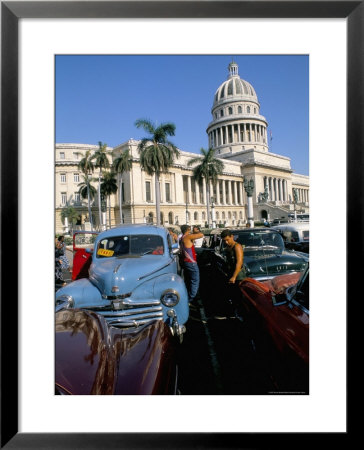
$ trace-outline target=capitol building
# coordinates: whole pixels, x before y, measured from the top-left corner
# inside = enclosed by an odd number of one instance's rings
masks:
[[[270,152],[267,131],[268,123],[266,118],[260,114],[260,105],[257,94],[250,83],[240,78],[237,65],[234,61],[228,65],[228,78],[219,86],[214,94],[211,111],[211,121],[207,126],[207,147],[215,149],[215,156],[222,160],[225,166],[215,186],[210,185],[210,222],[222,227],[233,226],[244,226],[248,219],[248,203],[243,181],[255,182],[252,196],[254,221],[284,219],[294,212],[309,213],[309,176],[293,173],[290,158]],[[142,170],[139,161],[138,140],[130,139],[115,147],[106,147],[110,164],[128,149],[132,158],[132,170],[117,176],[117,184],[122,186],[122,191],[112,195],[109,209],[102,214],[102,224],[99,223],[97,194],[92,202],[92,216],[94,227],[99,230],[110,226],[109,217],[113,226],[123,223],[152,223],[156,221],[154,178]],[[168,172],[160,174],[160,198],[161,222],[166,225],[198,224],[204,226],[208,222],[206,204],[206,184],[199,185],[192,177],[193,168],[187,162],[199,155],[180,148],[180,157],[174,161]],[[97,151],[98,145],[75,143],[57,143],[55,150],[55,233],[68,233],[69,225],[62,215],[65,208],[71,206],[79,213],[74,229],[90,229],[88,202],[80,197],[78,184],[83,180],[78,164],[88,150]],[[95,180],[99,174],[96,168],[94,175]],[[92,183],[97,190],[98,182]]]

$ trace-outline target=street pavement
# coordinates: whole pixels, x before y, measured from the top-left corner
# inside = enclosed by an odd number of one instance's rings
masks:
[[[222,287],[211,281],[211,275],[201,270],[200,296],[197,301],[197,305],[190,310],[190,316],[186,326],[187,330],[179,350],[179,388],[182,395],[254,395],[275,393],[278,389],[262,361],[256,355],[244,322],[232,315],[215,315],[216,308],[211,306],[216,297],[223,299]],[[221,305],[221,311],[226,306]]]

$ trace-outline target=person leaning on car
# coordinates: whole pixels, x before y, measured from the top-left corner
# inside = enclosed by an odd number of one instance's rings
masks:
[[[199,272],[194,243],[195,239],[203,238],[204,236],[201,231],[195,232],[191,232],[191,227],[188,225],[181,225],[182,236],[180,239],[180,250],[182,266],[185,272],[186,277],[185,280],[187,289],[189,296],[189,303],[193,302],[197,294],[199,287],[199,279],[200,281]]]
[[[233,234],[230,230],[226,229],[221,232],[221,238],[226,245],[224,251],[224,255],[226,259],[228,282],[228,290],[229,302],[234,308],[235,314],[239,303],[238,301],[242,294],[239,288],[239,284],[246,276],[245,270],[243,264],[243,249],[240,243],[235,242]]]

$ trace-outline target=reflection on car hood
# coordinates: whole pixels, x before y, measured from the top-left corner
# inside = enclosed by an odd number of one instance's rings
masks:
[[[112,327],[108,327],[103,317],[89,311],[75,309],[60,312],[56,314],[56,337],[55,341],[56,357],[56,384],[65,392],[76,395],[145,394],[155,394],[174,393],[167,390],[173,389],[174,345],[175,345],[168,327],[160,320],[139,329],[123,330]]]
[[[100,291],[103,296],[113,296],[132,292],[135,287],[140,284],[140,279],[158,271],[167,266],[172,259],[162,256],[154,255],[152,256],[126,258],[112,258],[99,260],[91,265],[90,270],[90,280]],[[117,286],[118,290],[114,290]]]
[[[280,253],[274,253],[270,252],[256,252],[252,254],[248,252],[244,253],[244,264],[247,269],[247,275],[250,277],[269,275],[298,271],[302,271],[306,265],[307,260],[303,255],[299,255],[292,252],[288,252],[284,251]]]

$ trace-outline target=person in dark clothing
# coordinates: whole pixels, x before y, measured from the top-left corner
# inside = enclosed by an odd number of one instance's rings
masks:
[[[243,261],[244,254],[241,244],[235,241],[233,234],[230,230],[227,229],[222,231],[221,238],[226,245],[224,252],[226,260],[228,280],[227,291],[227,299],[233,310],[234,315],[242,321],[242,317],[238,314],[240,300],[242,295],[239,286],[240,282],[246,277]]]

